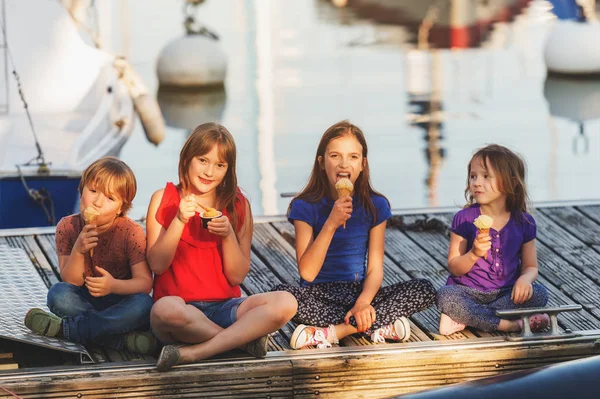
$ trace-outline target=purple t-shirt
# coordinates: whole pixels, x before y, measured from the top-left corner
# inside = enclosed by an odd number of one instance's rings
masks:
[[[532,216],[527,213],[522,213],[521,216],[512,215],[507,224],[499,231],[490,228],[491,248],[487,255],[487,260],[483,257],[479,258],[470,271],[463,276],[448,276],[447,285],[464,285],[482,291],[489,291],[504,288],[512,287],[520,275],[521,267],[521,249],[522,245],[536,238],[536,223]],[[467,240],[467,252],[471,249],[477,234],[477,229],[472,222],[481,214],[479,205],[475,204],[458,212],[454,217],[451,231]]]

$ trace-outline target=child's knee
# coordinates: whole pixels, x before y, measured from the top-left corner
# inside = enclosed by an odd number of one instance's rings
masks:
[[[546,306],[549,299],[549,293],[546,287],[543,285],[539,283],[534,283],[533,286],[533,290],[532,301],[536,302],[534,306]]]
[[[455,286],[447,285],[437,290],[436,295],[436,304],[441,313],[446,313],[456,306],[462,303],[461,296],[457,290]]]
[[[150,316],[152,325],[160,324],[161,325],[167,325],[175,327],[183,326],[188,323],[188,317],[185,308],[187,306],[181,298],[177,297],[164,297],[160,299],[152,306]]]
[[[60,282],[53,285],[48,292],[47,297],[47,306],[53,313],[61,317],[67,316],[74,317],[86,310],[81,308],[81,303],[83,300],[78,293],[80,287],[64,282]]]
[[[296,313],[298,308],[298,303],[296,299],[293,295],[288,292],[282,291],[278,291],[273,293],[272,303],[275,308],[274,314],[277,318],[279,323],[284,324],[290,320]]]

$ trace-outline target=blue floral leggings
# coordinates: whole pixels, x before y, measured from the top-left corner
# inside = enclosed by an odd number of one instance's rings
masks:
[[[533,295],[529,300],[521,304],[515,304],[511,299],[512,286],[505,288],[484,292],[470,287],[459,285],[446,285],[438,290],[436,301],[438,309],[455,321],[488,332],[496,331],[500,321],[499,317],[495,315],[496,310],[510,310],[514,309],[546,306],[548,299],[548,290],[541,284],[537,283],[533,283]]]

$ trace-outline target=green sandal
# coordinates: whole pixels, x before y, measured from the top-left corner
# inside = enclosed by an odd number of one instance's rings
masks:
[[[41,335],[49,337],[54,337],[58,336],[61,330],[62,320],[61,318],[53,314],[38,308],[32,308],[27,313],[24,320],[25,326],[35,333]]]

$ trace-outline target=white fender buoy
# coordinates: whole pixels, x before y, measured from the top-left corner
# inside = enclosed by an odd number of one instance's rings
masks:
[[[135,109],[138,114],[147,139],[156,146],[164,139],[165,131],[165,122],[157,102],[152,96],[150,96],[140,77],[137,73],[126,60],[122,58],[115,59],[115,66],[121,71],[121,78],[128,86],[130,95],[133,99]]]
[[[198,87],[223,86],[225,78],[227,65],[226,56],[219,46],[217,41],[205,35],[199,34],[188,34],[188,35],[175,39],[167,44],[158,57],[157,66],[157,73],[160,86],[185,87]]]
[[[545,62],[548,70],[555,73],[579,75],[600,74],[600,23],[595,22],[581,23],[573,21],[563,20],[557,20],[546,41],[544,52]]]

